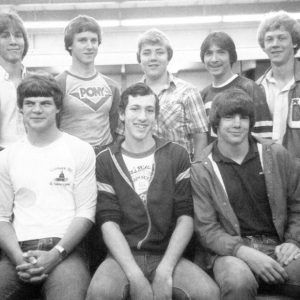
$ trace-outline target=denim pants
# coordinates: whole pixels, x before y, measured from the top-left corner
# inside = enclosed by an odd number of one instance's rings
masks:
[[[41,295],[48,300],[84,300],[90,280],[90,276],[88,268],[83,256],[80,251],[75,250],[64,260],[54,268],[44,282],[37,284],[26,283],[20,280],[17,274],[15,267],[3,252],[0,262],[0,300],[30,300]],[[44,238],[42,239],[25,241],[19,243],[23,252],[27,252],[29,250],[50,250],[59,242],[60,238]]]
[[[201,269],[193,263],[181,257],[174,270],[173,275],[173,284],[172,299],[178,299],[182,300],[189,299],[193,299],[210,300],[219,299],[219,289],[212,279]],[[112,299],[116,300],[120,299],[130,299],[129,290],[129,283],[127,277],[118,263],[112,256],[108,255],[104,262],[100,265],[92,279],[87,295],[87,300],[106,299]],[[155,255],[147,253],[134,253],[134,257],[137,263],[150,283],[153,281],[156,269],[162,258],[162,255]]]
[[[246,263],[237,257],[229,256],[223,256],[216,259],[213,269],[215,279],[219,286],[221,291],[221,298],[225,300],[254,300],[258,290],[262,291],[266,291],[269,293],[281,294],[286,296],[295,297],[295,299],[300,299],[300,258],[292,261],[289,265],[284,267],[288,275],[288,280],[283,284],[267,284],[255,276]],[[280,244],[278,239],[276,237],[258,236],[251,236],[243,238],[245,245],[251,247],[268,255],[276,260],[275,252],[274,251],[276,246]]]

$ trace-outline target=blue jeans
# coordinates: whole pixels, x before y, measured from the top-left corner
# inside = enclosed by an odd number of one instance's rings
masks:
[[[87,289],[90,282],[90,276],[88,268],[83,256],[80,251],[75,250],[64,260],[54,268],[44,282],[37,284],[26,283],[20,280],[17,274],[15,267],[3,252],[0,262],[0,300],[30,300],[42,294],[47,300],[84,300],[85,298]],[[58,238],[43,238],[43,239],[20,242],[20,246],[23,252],[30,250],[43,250],[47,251],[52,249],[57,244],[60,239]]]
[[[193,263],[181,257],[174,270],[173,275],[173,299],[179,299],[183,300],[192,299],[210,300],[219,299],[219,290],[217,286],[211,278],[206,273]],[[116,260],[109,255],[101,265],[100,265],[92,279],[87,295],[87,300],[102,299],[100,300],[110,299],[114,300],[123,299],[130,299],[129,290],[129,283],[125,274]],[[162,255],[156,255],[145,253],[134,253],[134,257],[137,263],[150,283],[154,280],[155,271],[162,258]]]
[[[254,300],[257,294],[258,289],[263,291],[264,290],[272,293],[281,294],[286,296],[295,297],[295,299],[300,299],[300,258],[292,261],[288,266],[284,267],[288,275],[288,279],[284,284],[270,285],[257,278],[250,269],[246,263],[237,257],[229,256],[219,256],[215,261],[213,269],[215,279],[219,286],[221,291],[221,298],[225,300]],[[276,260],[275,254],[274,252],[275,248],[279,243],[278,239],[264,236],[251,237],[243,238],[245,245],[260,251],[270,256]]]

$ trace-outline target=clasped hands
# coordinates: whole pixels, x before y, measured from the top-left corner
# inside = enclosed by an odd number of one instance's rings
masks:
[[[59,253],[55,249],[49,251],[35,250],[31,250],[27,252],[23,253],[23,261],[16,265],[16,270],[19,278],[24,282],[33,283],[39,283],[44,281],[48,276],[51,271],[60,261]]]

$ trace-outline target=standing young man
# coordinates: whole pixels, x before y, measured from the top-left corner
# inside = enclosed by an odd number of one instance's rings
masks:
[[[207,274],[191,262],[182,258],[182,254],[193,233],[193,206],[190,189],[189,172],[190,165],[188,152],[181,146],[172,142],[162,140],[152,135],[152,130],[159,112],[158,98],[150,88],[143,83],[137,83],[126,89],[121,96],[120,111],[120,119],[125,125],[124,140],[119,139],[114,145],[103,151],[97,156],[96,171],[98,190],[98,198],[96,218],[97,223],[103,234],[104,239],[109,251],[108,256],[95,273],[88,292],[87,299],[126,299],[129,294],[132,300],[162,299],[218,299],[219,292],[217,287]]]
[[[210,115],[210,121],[213,129],[217,136],[217,140],[206,148],[201,159],[193,164],[191,175],[195,213],[195,229],[199,244],[196,253],[196,260],[199,264],[205,262],[207,267],[212,269],[215,279],[221,289],[221,298],[225,300],[241,299],[246,300],[256,300],[258,286],[299,299],[300,295],[300,237],[299,233],[300,223],[300,171],[293,158],[285,148],[272,141],[258,142],[249,134],[255,123],[255,113],[253,101],[246,92],[239,90],[228,90],[217,95],[212,104]]]
[[[144,73],[143,81],[155,92],[159,99],[160,111],[157,121],[157,125],[155,132],[158,136],[177,143],[185,147],[191,156],[196,158],[207,144],[207,120],[202,100],[200,95],[196,88],[190,84],[182,80],[177,78],[168,72],[167,67],[173,55],[173,50],[169,40],[164,33],[156,29],[152,29],[143,33],[138,40],[138,46],[137,59]]]
[[[64,72],[57,77],[57,79],[64,92],[63,106],[60,115],[60,129],[68,133],[76,136],[89,143],[93,146],[96,153],[100,151],[105,146],[109,144],[113,141],[118,120],[119,91],[115,83],[110,79],[97,71],[94,63],[97,55],[99,46],[101,42],[101,29],[97,22],[94,18],[87,16],[79,16],[70,21],[65,30],[65,35],[64,40],[66,49],[72,57],[72,64],[69,70]]]
[[[45,298],[54,300],[73,299],[84,300],[90,280],[89,272],[84,257],[78,245],[91,227],[94,219],[96,200],[95,155],[91,145],[57,129],[57,116],[62,104],[62,92],[53,77],[33,75],[24,79],[18,87],[18,106],[23,115],[28,136],[0,152],[0,246],[3,252],[0,262],[0,299],[31,299],[36,297],[32,294],[38,290],[43,292]]]
[[[260,87],[253,81],[245,77],[233,73],[232,66],[237,60],[237,56],[235,44],[230,36],[224,32],[212,32],[206,37],[201,46],[201,50],[200,55],[201,59],[212,78],[212,84],[202,90],[201,94],[207,114],[209,116],[210,107],[215,96],[229,89],[233,89],[238,88],[248,93],[253,101],[255,106],[256,122],[252,131],[257,135],[263,138],[271,138],[272,130],[272,120],[266,100],[266,98]],[[209,141],[215,140],[216,136],[210,127],[209,137]]]
[[[22,21],[17,14],[10,13],[0,13],[0,148],[4,148],[16,141],[21,137],[25,135],[25,131],[23,123],[22,116],[18,110],[17,103],[16,88],[24,76],[25,70],[22,65],[22,61],[28,50],[28,38]]]
[[[294,19],[284,11],[280,11],[267,14],[258,29],[258,41],[260,46],[270,59],[271,67],[257,82],[265,91],[267,100],[273,119],[273,132],[272,136],[273,140],[287,148],[290,153],[295,157],[300,158],[300,69],[300,63],[295,57],[300,45],[300,23]]]

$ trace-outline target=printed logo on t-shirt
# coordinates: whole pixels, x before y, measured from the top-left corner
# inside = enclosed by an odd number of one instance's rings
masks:
[[[87,105],[94,110],[97,111],[106,101],[108,99],[112,96],[111,92],[109,88],[105,86],[101,87],[97,86],[98,87],[92,86],[90,87],[82,87],[76,88],[72,91],[69,94],[74,97],[81,101]]]
[[[292,98],[291,101],[289,109],[289,113],[288,124],[290,128],[300,128],[300,98]]]
[[[67,186],[71,185],[71,179],[72,169],[70,168],[63,167],[59,167],[52,170],[51,171],[51,172],[54,176],[55,177],[51,180],[50,185],[63,186]]]

